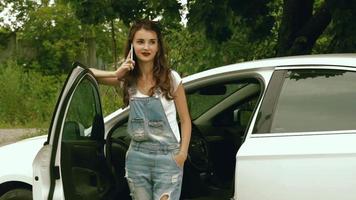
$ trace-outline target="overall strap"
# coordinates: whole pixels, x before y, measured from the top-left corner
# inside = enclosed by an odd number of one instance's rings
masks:
[[[158,98],[162,93],[162,92],[160,88],[156,86],[154,90],[154,96]]]
[[[128,93],[130,98],[134,95],[135,95],[137,91],[136,87],[129,87],[128,89]]]
[[[132,82],[132,83],[129,84],[128,89],[129,98],[130,98],[137,93],[137,88],[136,84]]]

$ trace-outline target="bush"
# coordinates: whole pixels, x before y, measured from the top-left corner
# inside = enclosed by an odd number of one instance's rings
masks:
[[[34,127],[39,128],[44,127],[48,127],[50,122],[57,98],[60,92],[61,87],[64,82],[64,76],[44,76],[37,72],[23,70],[23,68],[12,61],[9,61],[0,67],[0,127]]]
[[[46,76],[34,71],[27,71],[13,61],[8,61],[8,62],[0,65],[0,128],[17,128],[21,127],[46,128],[49,126],[58,97],[63,86],[67,75]],[[123,103],[122,104],[121,89],[110,86],[104,86],[100,85],[100,93],[102,101],[103,115],[105,116],[122,107]]]
[[[123,106],[122,96],[122,92],[121,88],[117,87],[110,86],[100,85],[100,94],[102,102],[103,115],[106,116],[111,113]]]

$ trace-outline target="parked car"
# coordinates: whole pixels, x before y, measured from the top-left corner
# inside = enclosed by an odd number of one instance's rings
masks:
[[[345,54],[341,55],[320,55],[277,58],[241,63],[216,68],[183,78],[193,126],[188,158],[184,168],[182,199],[199,200],[209,199],[264,200],[336,200],[354,200],[356,196],[356,99],[356,54]],[[29,139],[0,148],[0,192],[1,200],[13,195],[13,199],[30,198],[32,193],[34,200],[57,199],[130,199],[127,185],[124,175],[125,156],[130,140],[126,132],[129,107],[118,110],[103,119],[97,82],[88,69],[77,63],[68,78],[59,98],[51,123],[48,136]]]

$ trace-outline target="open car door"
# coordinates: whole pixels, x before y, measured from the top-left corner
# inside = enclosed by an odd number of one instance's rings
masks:
[[[110,169],[107,164],[104,153],[104,126],[101,107],[100,97],[96,80],[89,70],[77,63],[75,63],[72,71],[68,77],[58,100],[51,124],[47,141],[36,157],[33,164],[34,177],[33,192],[33,198],[37,200],[58,199],[73,199],[78,200],[83,199],[87,200],[92,199],[108,199],[111,192],[112,185],[112,175]]]

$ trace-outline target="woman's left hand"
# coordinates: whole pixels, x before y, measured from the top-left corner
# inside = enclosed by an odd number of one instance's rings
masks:
[[[174,158],[178,166],[183,169],[185,160],[186,160],[187,156],[187,154],[183,153],[179,152],[181,153],[178,153],[178,154],[174,156]]]

